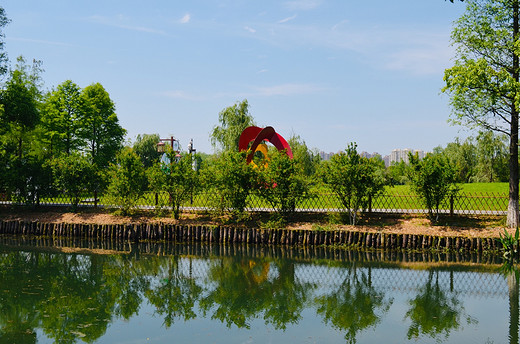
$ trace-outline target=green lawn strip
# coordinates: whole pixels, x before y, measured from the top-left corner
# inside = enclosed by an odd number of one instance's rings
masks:
[[[460,189],[458,196],[454,198],[454,210],[463,210],[506,211],[508,202],[508,183],[470,183],[468,184],[459,184]],[[413,192],[409,185],[399,185],[385,188],[384,194],[375,197],[372,201],[371,209],[425,209],[425,205],[421,201]],[[321,186],[315,188],[311,193],[312,197],[308,198],[297,205],[298,209],[320,210],[335,209],[343,209],[343,205],[334,192],[327,187]],[[210,191],[196,194],[189,200],[183,203],[183,207],[208,208],[216,208],[219,200],[215,193]],[[257,209],[272,208],[270,204],[256,195],[249,195],[247,207]],[[147,192],[138,200],[137,205],[152,207],[156,205],[156,192]],[[60,204],[69,203],[70,199],[66,196],[57,196],[53,197],[44,197],[39,201],[43,204]],[[167,193],[161,192],[157,194],[158,205],[169,206],[169,197]],[[112,205],[116,203],[110,196],[98,195],[98,205]],[[94,194],[86,194],[81,196],[82,204],[94,205]],[[449,210],[451,204],[447,201],[442,204],[441,209]]]

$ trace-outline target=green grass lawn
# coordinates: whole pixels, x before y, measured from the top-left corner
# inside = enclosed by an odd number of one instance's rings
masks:
[[[507,210],[508,194],[508,183],[472,183],[458,185],[461,189],[458,197],[454,199],[454,208],[458,210]],[[392,187],[386,187],[384,194],[372,199],[372,209],[425,209],[425,205],[421,201],[412,191],[409,185],[400,185]],[[307,199],[297,206],[301,209],[319,209],[323,210],[332,209],[342,209],[343,205],[334,193],[325,186],[321,186],[314,191],[314,197]],[[219,201],[214,193],[201,193],[194,196],[192,200],[185,202],[183,206],[214,208]],[[257,196],[251,195],[248,201],[248,208],[272,208],[269,204]],[[141,206],[155,206],[155,193],[148,192],[137,203]],[[68,199],[64,197],[50,197],[42,199],[42,203],[67,203]],[[114,204],[114,200],[99,194],[99,205],[106,205]],[[169,197],[165,192],[158,194],[159,204],[167,205]],[[450,205],[447,201],[441,208],[450,210]],[[82,199],[93,198],[93,195],[85,195]]]

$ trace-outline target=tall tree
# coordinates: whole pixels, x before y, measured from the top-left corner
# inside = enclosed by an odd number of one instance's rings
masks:
[[[254,121],[253,116],[249,114],[249,105],[246,99],[241,102],[237,102],[232,106],[226,108],[219,113],[219,125],[214,127],[211,133],[211,142],[214,147],[220,146],[223,151],[238,151],[238,145],[240,136],[243,130],[249,126],[254,125]]]
[[[482,128],[499,132],[509,136],[509,198],[507,224],[511,227],[517,227],[519,223],[519,182],[518,139],[520,99],[519,42],[519,0],[470,0],[467,5],[466,11],[456,22],[452,35],[452,40],[457,49],[457,61],[453,67],[446,70],[444,78],[446,85],[442,90],[451,96],[451,105],[453,109],[453,122],[475,128]]]
[[[47,94],[44,103],[42,114],[42,126],[43,128],[42,139],[47,146],[50,156],[59,153],[64,153],[68,155],[79,149],[81,145],[81,141],[78,135],[78,123],[80,112],[80,87],[69,79],[61,84],[55,89]]]
[[[0,6],[0,76],[4,75],[7,73],[8,69],[7,64],[8,60],[7,53],[4,48],[4,41],[5,35],[3,29],[10,21],[7,17],[4,8]]]
[[[81,106],[79,135],[85,142],[87,151],[91,156],[94,163],[100,167],[105,167],[115,159],[116,155],[122,147],[122,143],[126,132],[120,125],[115,110],[115,106],[108,93],[101,84],[97,83],[86,87],[82,90],[80,98]]]
[[[24,153],[24,143],[29,141],[28,137],[39,122],[40,121],[39,108],[41,80],[41,63],[38,61],[33,61],[33,66],[28,66],[24,58],[20,56],[17,61],[17,64],[14,70],[10,72],[10,76],[5,88],[0,94],[0,103],[3,107],[3,111],[0,115],[3,123],[3,130],[7,135],[16,145],[16,157],[21,158]]]

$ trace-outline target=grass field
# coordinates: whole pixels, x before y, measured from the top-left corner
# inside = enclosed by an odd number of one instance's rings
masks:
[[[508,183],[474,183],[459,185],[460,189],[458,196],[453,199],[453,206],[455,210],[472,212],[485,211],[507,211],[508,195]],[[372,200],[372,209],[390,209],[407,211],[427,208],[412,191],[409,185],[401,185],[392,187],[386,187],[383,195],[377,197]],[[307,199],[297,206],[300,209],[328,211],[344,209],[343,205],[334,193],[321,185],[314,193],[314,197]],[[218,196],[214,193],[202,193],[194,196],[182,206],[199,208],[214,209],[219,202]],[[250,196],[248,202],[248,208],[272,208],[269,204],[257,196]],[[156,205],[154,192],[148,192],[138,201],[138,205],[152,207]],[[68,199],[64,197],[42,199],[42,203],[68,203]],[[99,205],[110,205],[115,203],[110,197],[99,195]],[[163,192],[158,195],[159,204],[167,207],[169,196]],[[450,210],[450,204],[448,200],[441,208],[446,210]],[[83,200],[93,199],[93,195],[84,195]],[[93,201],[87,204],[93,205]]]
[[[508,183],[468,183],[464,184],[458,184],[461,193],[469,194],[470,193],[491,193],[502,194],[507,195],[509,188]],[[391,187],[387,186],[384,191],[389,194],[412,195],[413,193],[409,185],[399,185]]]

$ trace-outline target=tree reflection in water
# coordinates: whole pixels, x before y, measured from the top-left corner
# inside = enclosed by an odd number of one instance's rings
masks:
[[[272,324],[277,329],[285,329],[288,324],[297,323],[301,316],[301,311],[305,307],[308,295],[315,286],[309,283],[301,283],[295,279],[294,268],[294,262],[285,260],[281,261],[277,260],[270,262],[265,259],[232,258],[228,257],[216,262],[211,267],[207,277],[210,282],[217,285],[200,299],[200,307],[203,312],[204,316],[211,314],[211,319],[217,319],[229,326],[234,325],[240,328],[250,328],[249,321],[263,314],[266,324]],[[279,271],[274,277],[268,279],[268,273],[273,267]]]
[[[192,278],[183,276],[179,270],[179,256],[175,256],[166,258],[161,261],[166,261],[166,265],[162,264],[156,273],[159,281],[149,289],[145,291],[145,294],[151,304],[156,307],[156,312],[164,317],[164,325],[168,328],[174,323],[175,319],[182,319],[185,321],[196,318],[196,314],[194,311],[195,304],[199,296],[203,289]]]
[[[336,328],[342,331],[346,331],[345,338],[349,343],[356,343],[356,337],[357,333],[370,327],[374,327],[381,321],[381,317],[387,312],[393,301],[392,299],[385,299],[384,293],[376,290],[372,287],[370,266],[367,270],[358,270],[353,264],[349,270],[349,274],[338,289],[329,294],[318,297],[314,300],[317,306],[317,313],[321,315],[326,323],[330,323]]]
[[[461,328],[461,317],[465,315],[463,305],[457,298],[456,293],[450,292],[439,286],[438,271],[428,271],[428,279],[425,285],[421,289],[418,295],[409,301],[410,308],[404,317],[411,319],[411,324],[408,330],[407,335],[408,339],[417,339],[424,335],[434,338],[440,341],[447,339],[451,331]],[[468,323],[475,322],[468,315],[464,320]]]
[[[388,270],[376,268],[370,263],[358,261],[326,260],[301,260],[271,256],[201,256],[172,254],[168,256],[130,254],[98,255],[52,253],[34,250],[22,251],[3,251],[0,245],[0,343],[36,343],[38,330],[53,341],[58,343],[95,342],[105,335],[110,324],[122,319],[127,320],[137,317],[143,304],[149,304],[166,329],[199,318],[210,318],[228,328],[250,329],[255,319],[280,331],[285,331],[293,325],[298,326],[306,309],[316,314],[314,322],[317,329],[328,325],[338,331],[324,331],[338,334],[348,342],[355,343],[364,331],[371,328],[376,329],[384,320],[394,302],[393,293],[387,286],[405,276],[404,272],[394,267]],[[416,287],[406,289],[405,303],[399,304],[408,309],[397,316],[403,320],[403,341],[418,341],[425,336],[443,342],[455,331],[475,322],[465,311],[452,282],[449,288],[439,282],[439,274],[446,276],[449,270],[420,272],[409,278]],[[508,273],[507,286],[500,275],[502,291],[509,287],[509,344],[518,344],[519,308],[518,273]]]

